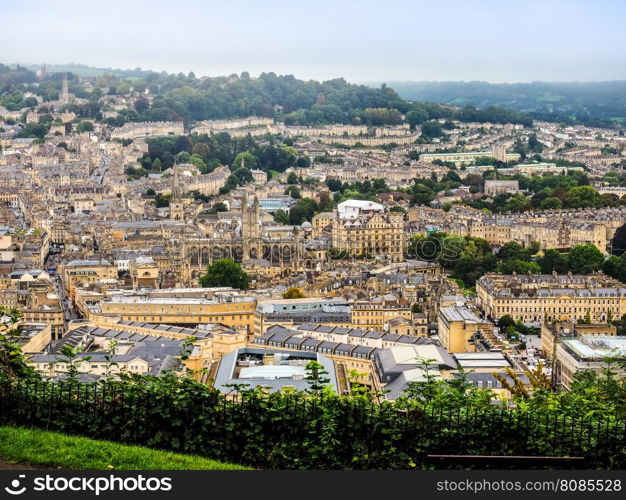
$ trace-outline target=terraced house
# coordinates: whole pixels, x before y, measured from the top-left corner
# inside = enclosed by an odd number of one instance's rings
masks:
[[[478,280],[476,285],[478,305],[489,318],[496,320],[505,315],[509,315],[524,322],[540,322],[589,320],[593,322],[605,322],[613,318],[618,318],[626,313],[626,285],[601,273],[587,275],[510,275],[486,274]]]

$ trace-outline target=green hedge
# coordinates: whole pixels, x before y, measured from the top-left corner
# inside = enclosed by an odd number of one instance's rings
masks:
[[[577,419],[558,413],[533,413],[496,407],[473,410],[461,407],[427,412],[409,401],[374,403],[365,396],[342,397],[324,393],[314,395],[302,392],[264,393],[260,391],[247,391],[232,398],[185,378],[165,377],[87,384],[76,383],[18,382],[0,384],[0,424],[33,427],[202,456],[219,461],[239,463],[260,468],[333,469],[403,469],[429,467],[428,454],[570,456],[585,456],[587,468],[624,468],[626,464],[626,435],[623,422],[607,416],[604,420]]]

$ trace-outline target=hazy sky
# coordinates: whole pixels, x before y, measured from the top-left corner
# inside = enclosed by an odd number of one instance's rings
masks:
[[[626,79],[626,0],[397,0],[393,1],[347,0],[167,0],[0,0],[0,61],[7,63],[82,63],[101,67],[154,69],[175,72],[195,71],[196,75],[224,75],[248,70],[253,76],[264,71],[293,74],[297,77],[323,79],[342,76],[351,81],[382,80],[485,80],[495,82],[534,81],[581,81]]]

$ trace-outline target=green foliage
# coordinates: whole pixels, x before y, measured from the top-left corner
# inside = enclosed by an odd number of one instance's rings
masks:
[[[605,195],[599,196],[593,187],[589,185],[589,180],[584,172],[574,171],[569,171],[567,175],[535,175],[531,177],[520,175],[507,175],[506,168],[498,168],[498,180],[518,180],[521,188],[533,194],[530,198],[518,193],[497,195],[492,199],[484,197],[479,200],[471,200],[463,203],[478,209],[487,209],[492,212],[518,212],[533,209],[551,210],[564,208],[609,207],[619,206],[623,203],[614,195]],[[481,185],[480,183],[476,184],[476,178],[462,180],[465,185]],[[558,164],[580,166],[563,160],[553,160]],[[485,176],[492,179],[495,173],[489,171]]]
[[[84,352],[84,348],[80,346],[74,347],[70,345],[63,345],[60,352],[62,356],[58,359],[58,363],[63,363],[67,367],[66,374],[70,380],[76,380],[80,372],[80,368],[83,363],[88,362],[91,358],[91,356],[79,356]]]
[[[28,123],[17,133],[16,138],[34,138],[43,139],[47,133],[49,129],[49,125],[37,123]]]
[[[412,101],[429,101],[447,104],[474,103],[481,107],[482,116],[474,120],[479,122],[490,121],[504,123],[501,119],[507,118],[513,123],[521,123],[528,127],[532,122],[531,115],[535,120],[548,121],[570,125],[580,124],[596,127],[614,126],[621,119],[626,119],[624,111],[626,104],[626,84],[622,81],[589,83],[535,82],[530,83],[500,84],[481,82],[390,82],[401,96]],[[490,117],[490,109],[497,109]],[[491,108],[494,104],[502,108]]]
[[[602,252],[593,245],[576,245],[569,251],[567,258],[567,262],[570,270],[575,274],[586,274],[603,269],[605,258]]]
[[[279,224],[288,225],[289,223],[289,213],[283,210],[277,210],[274,214],[274,221]]]
[[[306,371],[305,379],[309,386],[308,391],[313,394],[319,394],[329,387],[330,379],[328,376],[328,372],[324,369],[323,365],[316,361],[311,360],[305,365],[305,373]]]
[[[269,393],[261,388],[232,387],[231,395],[225,395],[192,379],[168,374],[162,377],[127,375],[118,380],[87,384],[73,382],[0,385],[0,403],[4,410],[0,415],[2,424],[21,425],[101,439],[202,456],[215,460],[246,464],[261,468],[292,469],[403,469],[426,466],[426,456],[443,449],[452,454],[499,455],[565,455],[582,454],[588,458],[587,466],[593,468],[622,468],[626,465],[623,453],[626,381],[611,371],[577,374],[570,392],[553,392],[542,387],[543,380],[537,373],[537,388],[527,395],[515,394],[515,407],[494,403],[494,393],[471,384],[463,371],[452,380],[439,380],[428,359],[421,361],[424,377],[395,402],[385,401],[361,386],[349,396],[340,396],[327,390],[323,368],[313,365],[307,369],[310,385],[307,391],[288,390]]]
[[[291,210],[289,214],[289,222],[293,225],[300,225],[306,221],[310,222],[312,218],[319,210],[319,206],[316,201],[310,198],[301,198]]]
[[[160,208],[169,207],[170,205],[171,194],[164,194],[158,193],[156,196],[154,201],[157,208]]]
[[[515,321],[513,317],[512,316],[507,314],[507,315],[502,316],[498,321],[498,327],[502,329],[505,329],[509,327],[514,327],[515,325]]]
[[[526,274],[528,273],[535,274],[540,272],[540,268],[539,265],[533,262],[529,262],[519,259],[513,259],[501,262],[500,262],[496,268],[497,272],[504,274]]]
[[[131,179],[138,179],[147,176],[149,172],[141,167],[137,167],[129,166],[124,171],[127,176]]]
[[[243,164],[246,168],[250,169],[254,169],[258,168],[258,164],[259,162],[258,158],[249,152],[247,151],[237,154],[232,163],[231,170],[239,169]]]
[[[453,236],[442,233],[433,233],[426,236],[414,236],[409,242],[407,249],[407,257],[430,261],[436,261],[446,268],[451,270],[454,278],[461,279],[466,286],[473,286],[480,276],[495,269],[497,261],[489,244],[484,240],[476,238]]]
[[[240,264],[236,263],[231,259],[218,259],[208,266],[206,274],[200,277],[199,281],[201,286],[206,288],[211,287],[230,287],[245,290],[249,287],[249,276],[243,269]]]
[[[530,259],[531,255],[530,251],[518,243],[513,241],[511,241],[504,244],[499,250],[497,255],[499,259],[504,260],[508,260],[515,259],[527,261]]]
[[[0,381],[11,379],[36,379],[38,376],[33,368],[25,362],[19,341],[22,331],[21,325],[19,324],[21,313],[19,310],[0,306],[0,318],[4,318],[3,322],[0,326]]]
[[[97,440],[34,429],[28,429],[16,427],[0,427],[0,456],[12,462],[50,468],[102,470],[235,470],[247,468],[241,466],[219,462],[191,455],[185,455],[136,446],[130,446],[101,440]]]
[[[566,274],[569,269],[566,258],[557,250],[553,249],[546,249],[542,257],[539,257],[537,261],[543,274],[550,274],[554,273],[561,274]]]
[[[362,182],[358,181],[351,183],[342,183],[333,179],[328,179],[326,182],[329,190],[335,193],[334,198],[337,203],[352,199],[367,200],[373,201],[377,199],[377,195],[384,192],[388,192],[389,188],[384,179],[376,178],[371,181],[367,180]]]
[[[285,190],[284,194],[288,195],[295,199],[297,199],[301,197],[300,189],[296,186],[290,186]]]
[[[592,186],[578,186],[570,189],[566,195],[565,200],[568,207],[573,208],[584,208],[597,206],[598,196],[595,190]]]
[[[299,180],[297,174],[294,172],[290,172],[287,178],[287,183],[290,184],[298,184]]]
[[[397,109],[383,108],[368,108],[364,110],[364,117],[367,124],[373,126],[396,125],[402,123],[402,115]]]
[[[88,132],[92,132],[94,131],[94,127],[92,122],[88,121],[82,121],[77,125],[76,130],[79,133]]]
[[[225,203],[221,202],[215,202],[208,211],[208,213],[213,214],[215,214],[219,212],[224,212],[228,211],[228,208]]]
[[[421,135],[424,137],[429,139],[442,137],[444,135],[442,126],[438,121],[434,120],[430,120],[422,123],[421,128]]]

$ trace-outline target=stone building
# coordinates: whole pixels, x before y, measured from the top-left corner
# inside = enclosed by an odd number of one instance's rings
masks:
[[[375,203],[358,200],[349,200],[339,205],[332,221],[332,247],[337,251],[351,257],[368,255],[379,256],[397,263],[404,259],[405,234],[404,227],[404,214],[393,212],[384,212],[383,206]]]
[[[281,267],[286,274],[304,266],[310,267],[313,257],[304,252],[304,233],[299,226],[266,225],[262,221],[259,201],[256,196],[251,205],[245,197],[242,201],[241,212],[233,217],[216,220],[211,229],[211,233],[202,238],[186,238],[182,244],[184,272],[184,279],[189,282],[204,273],[207,266],[215,260],[229,258],[244,265],[248,262],[263,260],[268,262],[270,266]]]
[[[509,315],[524,322],[542,322],[589,320],[593,322],[605,323],[610,318],[618,318],[626,313],[626,285],[601,273],[586,275],[541,275],[537,274],[519,275],[502,275],[491,273],[483,276],[476,282],[477,300],[478,305],[488,317],[496,320],[505,315]]]

